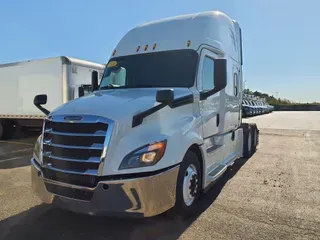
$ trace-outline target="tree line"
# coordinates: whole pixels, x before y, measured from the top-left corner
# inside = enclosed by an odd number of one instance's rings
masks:
[[[262,93],[258,91],[252,91],[249,89],[244,89],[244,93],[247,94],[253,95],[261,98],[265,98],[268,104],[275,106],[282,106],[299,105],[304,105],[309,104],[316,105],[320,105],[320,102],[304,103],[299,103],[285,99],[281,98],[277,98],[272,95],[270,95],[266,93]]]

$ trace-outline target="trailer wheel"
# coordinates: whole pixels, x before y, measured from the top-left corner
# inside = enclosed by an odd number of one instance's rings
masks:
[[[3,129],[3,125],[1,119],[0,122],[0,140],[4,139],[3,138],[3,133],[4,135]]]
[[[7,140],[7,139],[11,139],[14,133],[14,125],[12,121],[8,120],[2,120],[1,122],[0,120],[1,125],[0,123],[0,139]]]
[[[243,156],[247,158],[251,157],[253,152],[253,138],[252,129],[249,124],[246,128],[243,128],[243,135],[244,139],[243,144]]]
[[[197,203],[201,195],[202,177],[199,159],[195,153],[191,151],[188,151],[185,156],[181,164],[179,172],[177,181],[176,194],[176,202],[174,208],[168,211],[168,215],[171,217],[179,216],[183,218],[187,218],[192,216],[196,213],[197,207]]]

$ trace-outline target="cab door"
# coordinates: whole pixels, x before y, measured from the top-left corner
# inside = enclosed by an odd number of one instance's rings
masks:
[[[221,102],[221,91],[204,100],[200,100],[199,104],[200,108],[200,113],[202,118],[203,130],[203,136],[204,142],[206,149],[206,166],[207,174],[213,170],[217,167],[219,162],[223,161],[223,137],[220,137],[219,134],[223,129],[223,124],[222,107],[225,103]],[[201,53],[197,82],[198,90],[202,92],[210,90],[214,88],[214,61],[217,57],[216,54],[204,48]]]

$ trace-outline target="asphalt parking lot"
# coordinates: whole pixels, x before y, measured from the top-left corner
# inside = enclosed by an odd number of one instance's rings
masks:
[[[256,153],[249,159],[239,159],[201,200],[198,215],[187,221],[177,219],[171,220],[162,215],[147,219],[126,219],[103,217],[93,217],[67,212],[41,203],[38,198],[34,196],[31,190],[29,161],[31,157],[36,135],[18,136],[9,142],[0,142],[0,239],[140,239],[275,239],[320,239],[320,112],[275,112],[270,114],[244,120],[251,122],[256,122],[260,130],[260,145]]]

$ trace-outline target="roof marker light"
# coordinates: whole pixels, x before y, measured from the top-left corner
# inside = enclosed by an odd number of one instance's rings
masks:
[[[189,39],[187,42],[187,47],[190,47],[191,43],[191,41]]]
[[[136,52],[139,52],[140,48],[140,46],[138,46],[136,50]]]
[[[144,49],[146,52],[148,48],[148,45],[146,45]]]
[[[156,44],[156,43],[154,43],[153,48],[154,51],[157,45]]]

